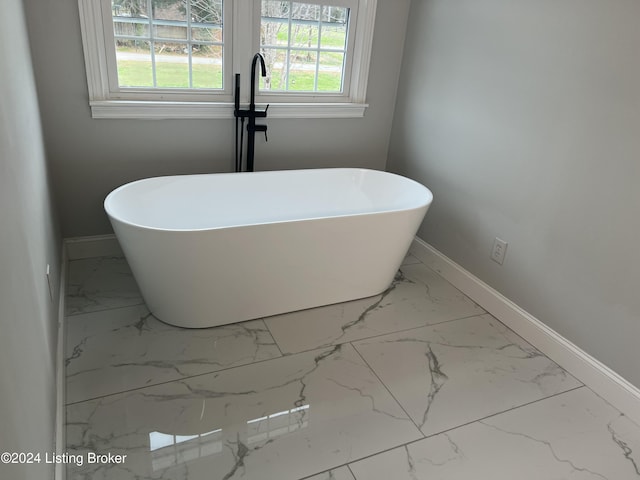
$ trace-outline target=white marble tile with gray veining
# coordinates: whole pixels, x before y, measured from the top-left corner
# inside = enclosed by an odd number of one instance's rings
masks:
[[[414,255],[411,253],[407,253],[404,259],[403,258],[402,266],[415,264],[419,264],[421,263],[419,259]]]
[[[510,480],[570,479],[574,480],[628,480],[640,478],[640,428],[586,387],[583,387],[528,405],[350,464],[357,480],[405,480],[428,479],[449,480],[472,479]]]
[[[67,453],[86,456],[89,452],[127,455],[125,463],[68,465],[68,480],[93,479],[219,479],[296,480],[341,466],[349,462],[422,438],[422,434],[351,346],[344,345],[280,358],[67,406]]]
[[[403,266],[388,289],[380,295],[368,298],[269,317],[265,321],[276,341],[284,353],[293,353],[351,341],[374,336],[433,324],[484,313],[484,310],[420,262]]]
[[[580,386],[578,381],[490,315],[466,318],[436,325],[355,342],[354,346],[411,417],[426,435],[432,435],[496,413]]]
[[[261,320],[228,325],[207,329],[185,329],[172,326],[155,319],[144,305],[120,308],[67,317],[66,329],[66,401],[71,403],[200,374],[211,372],[281,356],[279,349]]]
[[[304,480],[355,480],[347,465],[339,468],[335,469],[310,477],[305,478]]]
[[[68,267],[65,307],[65,315],[72,315],[126,306],[137,305],[144,303],[136,282],[126,261],[123,257],[96,257],[70,261]]]

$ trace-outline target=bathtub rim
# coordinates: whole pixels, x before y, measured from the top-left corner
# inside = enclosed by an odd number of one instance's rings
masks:
[[[396,173],[372,169],[352,167],[337,167],[333,168],[279,170],[250,172],[227,172],[195,174],[164,175],[144,178],[128,182],[112,190],[105,198],[103,207],[110,221],[115,221],[137,229],[171,233],[206,232],[227,229],[243,228],[261,225],[297,223],[318,220],[336,218],[345,218],[357,216],[368,216],[412,211],[429,207],[433,201],[433,194],[429,188],[412,179]],[[423,200],[408,208],[399,208],[333,215],[328,215],[282,220],[267,221],[199,228],[164,228],[141,224],[126,220],[114,213],[108,202],[116,196],[118,192],[139,183],[154,179],[190,176],[231,175],[240,173],[257,174],[275,174],[285,172],[314,171],[312,170],[335,171],[342,171],[375,172],[399,178],[414,185],[423,190],[426,195]]]

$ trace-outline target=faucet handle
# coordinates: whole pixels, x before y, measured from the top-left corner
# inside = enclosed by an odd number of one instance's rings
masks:
[[[268,103],[264,111],[255,111],[254,115],[258,118],[262,118],[267,117],[267,111],[269,107],[269,105]]]
[[[252,131],[260,132],[264,132],[265,138],[265,142],[268,141],[267,132],[267,125],[255,125],[254,130]]]

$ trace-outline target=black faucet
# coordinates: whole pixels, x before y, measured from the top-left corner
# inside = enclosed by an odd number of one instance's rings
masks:
[[[251,92],[249,110],[241,110],[239,107],[239,98],[240,94],[239,81],[239,74],[236,74],[235,105],[234,116],[241,119],[244,126],[244,119],[248,117],[247,131],[248,135],[247,146],[247,171],[251,173],[254,169],[255,137],[255,131],[265,132],[265,140],[267,140],[267,125],[256,125],[256,118],[266,118],[269,105],[262,111],[256,111],[255,105],[256,63],[260,61],[262,78],[266,76],[266,69],[264,59],[260,53],[256,53],[253,58],[251,68]],[[240,142],[240,153],[238,157],[237,144],[237,134],[238,124],[236,119],[236,171],[241,171],[242,159],[242,138]]]

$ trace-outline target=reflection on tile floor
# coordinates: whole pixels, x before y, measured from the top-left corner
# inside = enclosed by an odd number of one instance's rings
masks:
[[[67,383],[67,453],[127,454],[124,463],[67,464],[67,479],[309,480],[473,479],[623,479],[640,478],[640,429],[584,386],[409,254],[390,289],[375,297],[227,326],[194,330],[173,327],[156,320],[145,307],[125,260],[109,257],[70,261],[66,302]]]

